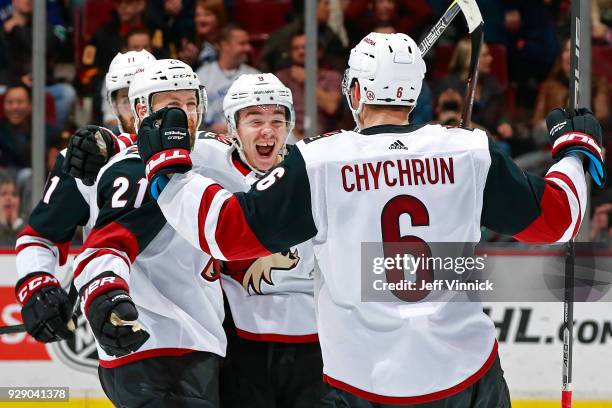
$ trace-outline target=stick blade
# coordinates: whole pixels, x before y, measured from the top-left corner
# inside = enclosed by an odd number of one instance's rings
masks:
[[[481,13],[475,0],[456,0],[458,4],[462,11],[467,23],[469,33],[471,33],[479,27],[483,23],[483,19]]]

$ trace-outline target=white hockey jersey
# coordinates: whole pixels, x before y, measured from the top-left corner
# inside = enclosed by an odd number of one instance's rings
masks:
[[[158,200],[166,219],[190,242],[218,259],[236,259],[267,254],[309,238],[313,240],[316,266],[315,293],[319,336],[324,363],[324,378],[331,385],[371,401],[392,404],[422,403],[450,396],[475,383],[492,365],[497,355],[494,325],[484,313],[479,303],[448,303],[366,302],[361,299],[361,243],[397,242],[407,235],[425,242],[478,242],[482,225],[527,242],[563,242],[575,235],[583,215],[586,201],[586,187],[582,164],[574,157],[564,158],[552,167],[545,178],[523,173],[510,159],[495,148],[482,130],[446,129],[438,125],[414,126],[385,125],[365,129],[361,133],[347,132],[300,141],[282,164],[273,169],[247,193],[232,194],[210,179],[191,172],[173,176]]]
[[[94,187],[84,185],[81,181],[63,172],[62,167],[67,150],[63,149],[58,155],[56,162],[48,177],[42,199],[33,210],[28,221],[27,227],[20,233],[16,242],[16,261],[18,277],[22,279],[30,273],[45,272],[54,275],[57,264],[62,265],[66,262],[71,241],[78,226],[82,226],[84,238],[95,224],[95,218],[90,215],[90,203],[91,191],[95,191]],[[136,138],[135,134],[124,133],[114,137],[114,148],[116,152],[124,149],[132,144]]]
[[[238,335],[248,340],[294,343],[314,342],[318,340],[314,306],[314,290],[313,281],[314,255],[312,243],[308,241],[271,255],[260,258],[237,261],[221,261],[216,263],[214,272],[221,273],[222,286],[228,300]],[[220,181],[228,190],[233,192],[248,191],[253,183],[258,180],[257,175],[241,162],[236,151],[227,140],[214,134],[201,132],[196,142],[191,156],[195,172]],[[212,265],[208,273],[213,272]]]
[[[156,203],[149,200],[143,165],[137,153],[136,147],[131,147],[114,156],[98,175],[96,188],[90,197],[92,216],[96,223],[75,262],[74,283],[78,291],[105,271],[111,271],[127,282],[130,294],[139,312],[138,321],[151,336],[139,350],[129,355],[118,358],[107,355],[98,345],[98,352],[101,367],[111,368],[149,357],[182,355],[194,351],[203,351],[225,356],[226,339],[222,324],[224,316],[222,292],[218,277],[209,277],[205,272],[212,263],[211,257],[192,247],[164,220]]]

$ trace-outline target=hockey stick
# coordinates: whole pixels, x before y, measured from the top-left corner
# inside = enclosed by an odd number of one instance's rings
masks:
[[[72,331],[76,329],[74,322],[78,317],[80,309],[77,307],[77,303],[78,293],[73,282],[71,285],[68,296],[71,304],[73,304],[73,315],[71,320],[67,324],[68,329]],[[4,335],[18,333],[26,332],[27,330],[25,324],[17,324],[19,325],[0,326],[0,335]]]
[[[480,57],[480,52],[483,41],[483,19],[475,0],[454,0],[437,23],[433,27],[418,47],[424,57],[436,41],[440,38],[443,33],[460,11],[462,11],[468,25],[468,31],[471,35],[472,50],[471,55],[470,67],[466,89],[466,95],[464,103],[464,107],[460,127],[467,127],[470,125],[472,110],[475,94],[478,75],[478,69]]]
[[[565,273],[564,307],[563,322],[563,354],[562,377],[562,408],[571,408],[572,404],[572,364],[573,342],[573,314],[574,292],[574,272],[575,250],[574,240],[570,239],[566,246]],[[571,16],[570,63],[569,106],[575,110],[579,105],[580,77],[580,35],[581,9],[579,0],[573,0],[571,3]]]

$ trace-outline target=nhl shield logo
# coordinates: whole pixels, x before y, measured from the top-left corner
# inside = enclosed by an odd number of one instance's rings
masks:
[[[97,368],[99,363],[95,340],[94,336],[84,316],[80,315],[78,318],[74,337],[71,339],[51,344],[51,350],[56,357],[65,364],[76,370],[93,374],[97,374]]]

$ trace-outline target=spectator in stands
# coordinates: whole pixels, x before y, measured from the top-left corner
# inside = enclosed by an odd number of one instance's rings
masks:
[[[353,0],[348,2],[345,11],[345,19],[349,37],[352,44],[356,44],[375,27],[382,24],[390,24],[395,28],[396,32],[402,32],[408,34],[413,38],[419,38],[422,30],[430,20],[432,14],[431,9],[426,0]]]
[[[484,43],[481,49],[479,68],[479,73],[473,108],[472,120],[491,132],[495,133],[501,124],[510,122],[506,116],[505,100],[502,88],[497,79],[491,72],[492,57],[488,45]],[[464,95],[469,73],[471,54],[471,43],[468,38],[464,38],[457,44],[449,65],[449,76],[441,82],[441,89],[451,88],[455,89]]]
[[[18,234],[25,227],[25,223],[20,215],[20,204],[21,202],[15,179],[7,171],[0,171],[0,245],[14,245]]]
[[[195,43],[183,38],[181,50],[178,55],[179,59],[191,65],[194,70],[196,70],[205,63],[216,61],[218,56],[216,43],[217,44],[221,28],[227,24],[227,17],[225,8],[222,0],[197,0],[195,8]]]
[[[276,72],[276,76],[292,91],[296,120],[296,124],[293,133],[296,140],[301,140],[304,136],[304,113],[305,105],[304,101],[305,59],[306,37],[302,31],[294,34],[291,41],[290,55],[292,66]],[[341,92],[342,75],[338,72],[319,66],[318,72],[316,95],[318,108],[317,121],[317,134],[323,134],[337,129],[337,119],[342,97]],[[322,50],[319,46],[319,57],[323,54]]]
[[[183,40],[191,38],[194,32],[194,0],[148,0],[147,7],[147,14],[156,24],[162,28],[164,49],[172,58],[176,58],[180,49]]]
[[[590,241],[600,243],[612,244],[612,202],[607,202],[596,206],[593,212],[591,222],[591,228],[589,234]]]
[[[4,113],[5,117],[0,122],[0,167],[8,167],[18,169],[30,166],[31,122],[31,116],[32,110],[30,89],[22,84],[13,86],[9,86],[4,96]],[[47,142],[53,139],[56,130],[47,125],[46,134]]]
[[[592,3],[591,17],[592,25],[592,37],[595,43],[611,45],[612,43],[612,1],[608,0],[603,0],[597,1],[593,0]],[[599,4],[604,3],[606,4]]]
[[[265,72],[275,72],[288,67],[292,64],[290,55],[291,41],[295,33],[304,31],[304,16],[301,12],[295,20],[270,35],[270,37],[263,46],[260,64],[261,69]],[[324,51],[319,63],[329,68],[341,71],[346,68],[346,58],[347,50],[338,36],[328,25],[328,21],[330,17],[330,0],[319,0],[317,8],[318,34],[318,41],[319,47]]]
[[[223,133],[227,131],[225,118],[223,112],[223,99],[231,85],[240,75],[260,72],[245,63],[251,50],[248,32],[234,24],[224,27],[220,32],[218,60],[205,64],[197,70],[201,83],[205,86],[208,97],[208,106],[202,127],[218,133]]]
[[[540,84],[536,104],[531,123],[532,124],[534,136],[540,139],[547,139],[545,119],[548,112],[556,106],[568,106],[569,82],[570,56],[570,42],[568,39],[553,69],[546,80]],[[603,123],[609,122],[611,113],[609,103],[609,83],[605,77],[591,77],[591,93],[592,101],[591,106],[596,117]]]
[[[127,34],[137,29],[147,29],[151,34],[153,49],[163,48],[163,32],[157,24],[145,15],[146,0],[116,0],[116,12],[110,21],[96,30],[87,46],[83,49],[82,61],[83,69],[80,75],[80,82],[86,91],[100,91],[106,70],[114,56],[119,52]],[[96,97],[94,112],[100,112],[100,99]]]
[[[521,115],[525,112],[530,113],[533,108],[539,82],[543,80],[549,72],[554,63],[559,51],[559,44],[554,19],[547,7],[548,0],[515,0],[505,2],[509,6],[506,11],[504,24],[506,28],[507,38],[506,46],[508,51],[509,73],[510,79],[518,84],[517,90],[516,103]]]
[[[8,72],[5,79],[8,83],[24,82],[27,86],[32,86],[32,55],[31,51],[32,43],[32,0],[12,0],[12,15],[4,22],[2,32],[6,49],[6,56],[8,63]],[[61,126],[66,121],[72,110],[76,97],[76,92],[70,84],[60,81],[54,74],[57,56],[62,54],[62,50],[67,46],[65,32],[55,29],[49,24],[46,31],[46,46],[48,50],[46,61],[46,91],[54,97],[57,124]]]

